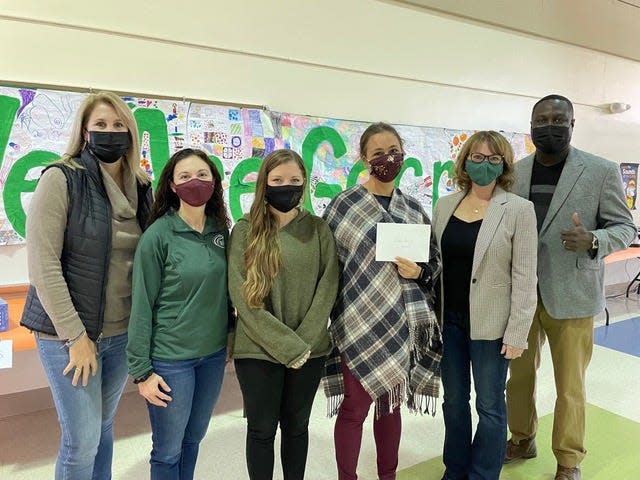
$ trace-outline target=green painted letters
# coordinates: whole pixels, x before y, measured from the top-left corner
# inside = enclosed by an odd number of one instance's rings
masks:
[[[0,95],[0,168],[2,167],[4,156],[16,113],[20,106],[20,102],[17,98]]]
[[[255,192],[255,181],[251,182],[245,182],[245,177],[251,173],[257,173],[259,171],[262,160],[256,156],[240,161],[232,172],[229,184],[229,206],[234,223],[243,216],[242,206],[240,200],[242,195]]]
[[[443,173],[446,172],[449,178],[453,178],[454,166],[454,162],[450,160],[443,164],[439,161],[434,162],[433,169],[432,202],[432,207],[434,209],[439,197],[439,186],[441,178]]]
[[[346,146],[343,139],[337,131],[330,127],[316,127],[309,131],[302,144],[302,156],[305,166],[308,181],[306,187],[304,206],[311,212],[314,213],[311,200],[310,183],[310,179],[313,169],[313,157],[318,147],[325,141],[331,145],[335,159],[342,157],[346,152]],[[339,184],[330,184],[323,182],[318,182],[316,186],[315,198],[327,198],[331,199],[343,190]]]
[[[164,113],[160,109],[138,108],[133,112],[138,127],[140,144],[146,131],[149,135],[149,155],[154,176],[153,187],[156,190],[160,175],[170,156],[167,125]]]
[[[6,213],[9,220],[15,231],[23,237],[26,237],[25,229],[26,219],[26,214],[22,205],[21,194],[35,191],[38,180],[28,180],[26,177],[29,171],[35,168],[41,167],[42,168],[59,158],[58,154],[52,152],[41,150],[34,150],[22,157],[13,165],[7,178],[3,193],[3,200]]]

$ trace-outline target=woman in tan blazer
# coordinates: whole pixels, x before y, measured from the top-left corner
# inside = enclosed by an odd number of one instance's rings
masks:
[[[509,192],[513,180],[513,151],[508,141],[499,133],[492,131],[480,131],[471,136],[460,151],[455,164],[455,182],[460,191],[440,199],[436,206],[433,219],[434,234],[442,253],[443,271],[440,282],[440,318],[443,323],[443,355],[441,364],[444,393],[443,411],[446,429],[443,458],[446,469],[443,479],[498,479],[504,456],[507,421],[504,391],[509,360],[520,356],[527,345],[527,337],[536,306],[537,227],[533,203]],[[472,439],[471,411],[469,406],[471,374],[476,392],[476,408],[479,420],[475,434]]]

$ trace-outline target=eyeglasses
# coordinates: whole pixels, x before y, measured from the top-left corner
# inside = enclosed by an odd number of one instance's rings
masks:
[[[503,162],[504,158],[502,155],[494,154],[490,155],[486,155],[479,153],[469,153],[468,159],[475,163],[481,163],[487,160],[492,164],[499,164]]]

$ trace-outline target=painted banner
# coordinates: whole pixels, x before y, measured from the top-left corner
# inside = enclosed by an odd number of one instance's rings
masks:
[[[366,179],[366,171],[358,156],[358,140],[368,123],[306,116],[264,110],[193,103],[180,100],[158,100],[143,98],[123,97],[132,110],[139,129],[141,149],[141,165],[155,180],[172,153],[184,147],[199,148],[207,152],[220,171],[232,219],[236,221],[248,210],[252,201],[256,175],[263,157],[275,149],[289,147],[302,155],[310,181],[307,186],[305,207],[319,216],[331,199],[338,193]],[[0,245],[24,243],[26,213],[30,198],[43,167],[60,157],[65,150],[74,115],[87,94],[52,90],[0,87],[0,241]],[[474,132],[430,127],[395,125],[405,143],[406,160],[397,182],[401,189],[417,198],[429,213],[438,197],[454,190],[451,178],[453,161],[465,140]],[[514,148],[516,158],[521,158],[535,149],[526,134],[503,132]]]
[[[627,205],[630,210],[635,210],[636,207],[638,176],[638,163],[621,163],[620,167],[622,175],[623,187]]]

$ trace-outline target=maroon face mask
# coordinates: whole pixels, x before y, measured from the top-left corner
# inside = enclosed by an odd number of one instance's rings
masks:
[[[183,183],[174,185],[176,193],[180,199],[191,206],[198,207],[206,204],[213,194],[214,188],[213,182],[195,178]]]
[[[393,181],[397,177],[401,170],[404,158],[404,153],[394,153],[392,154],[381,154],[371,159],[369,163],[371,168],[370,171],[371,175],[375,177],[383,183],[387,183]]]

